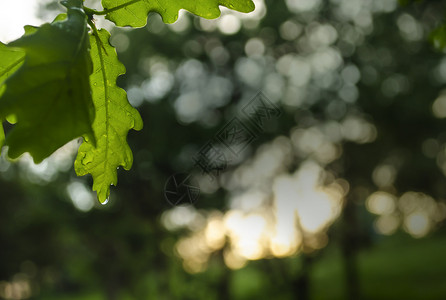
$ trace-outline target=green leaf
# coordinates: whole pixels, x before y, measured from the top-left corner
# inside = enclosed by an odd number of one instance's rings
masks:
[[[10,48],[4,44],[0,42],[0,59],[1,57],[0,64],[0,96],[2,95],[5,89],[4,81],[18,69],[23,63],[25,59],[25,50],[18,48]],[[29,35],[36,32],[38,28],[28,25],[24,26],[25,32],[24,36]]]
[[[141,130],[143,126],[142,120],[137,110],[129,104],[125,91],[116,85],[116,80],[118,76],[125,73],[125,68],[119,61],[115,50],[109,43],[110,34],[105,30],[96,31],[90,39],[94,72],[89,79],[93,88],[93,99],[96,110],[96,117],[93,124],[93,128],[97,143],[95,147],[91,135],[86,135],[82,144],[79,149],[75,164],[75,170],[78,176],[91,174],[94,182],[93,190],[97,192],[99,202],[104,203],[108,199],[110,192],[110,185],[117,185],[117,168],[122,165],[127,171],[131,168],[134,158],[126,140],[129,129]]]
[[[23,64],[25,56],[25,51],[21,49],[13,49],[9,48],[4,44],[0,42],[0,59],[1,57],[0,64],[0,96],[2,95],[6,88],[4,84],[3,84],[6,79],[11,75]],[[0,117],[0,151],[4,143],[5,139],[4,129],[2,125],[2,120]],[[25,34],[29,33],[27,26],[25,26]]]
[[[0,42],[0,91],[4,81],[19,68],[24,61],[25,56],[25,52],[21,49],[13,49],[9,48],[4,44]]]
[[[231,9],[246,13],[253,11],[255,7],[252,0],[203,0],[199,1],[195,0],[101,0],[106,13],[106,18],[113,22],[118,26],[124,26],[141,27],[146,25],[148,12],[156,12],[160,14],[165,23],[172,23],[176,21],[178,17],[178,13],[180,9],[184,9],[203,18],[211,19],[219,17],[221,13],[219,9],[219,5],[227,7]]]
[[[46,24],[37,29],[29,27],[26,35],[8,45],[8,49],[18,51],[25,51],[26,55],[23,65],[5,81],[6,90],[0,99],[0,119],[4,119],[10,115],[15,115],[17,123],[6,137],[6,143],[9,147],[8,153],[10,157],[15,158],[26,152],[30,153],[36,163],[40,162],[66,143],[75,138],[92,131],[91,127],[94,117],[94,108],[90,91],[89,76],[92,70],[91,59],[89,55],[89,43],[87,23],[87,17],[81,8],[82,0],[73,0],[68,10],[68,17],[66,21]],[[2,55],[1,62],[5,61]]]
[[[9,48],[4,44],[0,42],[0,59],[1,57],[0,64],[0,96],[3,94],[6,88],[4,84],[3,84],[6,79],[12,74],[23,64],[25,55],[25,51],[21,49],[13,49]],[[5,139],[4,130],[2,124],[3,118],[0,118],[0,150],[4,143]]]
[[[3,126],[1,120],[0,121],[0,151],[3,145],[5,140],[5,136]],[[0,152],[1,154],[1,150]]]

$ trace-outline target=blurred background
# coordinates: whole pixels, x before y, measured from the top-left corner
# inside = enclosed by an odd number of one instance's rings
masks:
[[[255,0],[256,10],[248,15],[223,9],[220,19],[206,21],[183,11],[175,24],[165,25],[158,14],[149,14],[147,27],[136,29],[113,29],[111,41],[128,71],[118,82],[128,92],[129,102],[139,110],[145,123],[142,132],[130,132],[128,140],[135,156],[131,171],[119,170],[119,181],[106,205],[100,205],[91,189],[91,177],[76,177],[72,165],[80,141],[71,142],[37,166],[27,156],[10,163],[4,150],[0,159],[0,299],[90,300],[163,299],[424,299],[446,299],[446,57],[441,48],[446,46],[445,1],[345,0]],[[2,2],[0,41],[7,42],[20,36],[22,26],[51,20],[62,7],[55,1]],[[181,171],[190,174],[195,193],[193,204],[172,205],[166,194],[170,178]],[[239,151],[229,153],[215,139],[229,128],[250,131],[252,139],[239,141]],[[201,172],[194,157],[211,143],[221,154],[209,172]],[[256,128],[244,112],[259,96],[272,110],[260,111],[263,126]],[[97,19],[98,25],[113,28],[109,23]],[[239,121],[239,128],[229,126],[234,118]],[[87,4],[97,8],[97,0]]]

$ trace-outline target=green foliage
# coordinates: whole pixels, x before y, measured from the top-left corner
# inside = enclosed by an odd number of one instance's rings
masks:
[[[440,50],[444,50],[446,47],[446,25],[441,25],[443,26],[440,26],[433,31],[430,36],[431,41],[436,48]]]
[[[9,44],[8,47],[17,47],[22,49],[26,52],[24,64],[5,81],[6,88],[0,103],[0,118],[4,119],[10,115],[16,115],[17,124],[6,139],[6,143],[9,147],[9,157],[16,158],[25,152],[29,152],[37,163],[49,156],[56,150],[74,138],[91,131],[91,124],[94,118],[94,108],[90,93],[90,88],[88,79],[91,72],[91,61],[88,51],[89,45],[86,15],[80,10],[70,9],[67,21],[45,24],[34,33],[25,36]]]
[[[8,48],[7,46],[0,42],[0,56],[3,60],[0,60],[0,96],[2,95],[5,89],[5,85],[3,83],[6,79],[18,69],[24,60],[25,54],[23,50],[19,49]],[[1,123],[2,119],[0,117],[0,148],[3,146],[5,138],[4,130]]]
[[[93,73],[89,80],[94,88],[92,92],[94,104],[96,109],[96,117],[93,124],[94,136],[86,135],[83,143],[80,147],[75,163],[76,173],[81,176],[91,173],[94,180],[93,190],[97,191],[99,200],[103,202],[108,198],[111,184],[116,185],[117,181],[116,169],[122,165],[127,171],[131,168],[133,160],[132,152],[126,141],[127,132],[131,129],[140,130],[143,126],[142,120],[137,110],[128,103],[125,91],[116,85],[116,78],[120,75],[125,73],[125,68],[119,61],[115,50],[109,43],[110,34],[103,29],[90,37],[91,49],[91,54],[93,61]],[[96,138],[97,143],[96,148],[93,142]]]
[[[20,67],[24,60],[25,54],[23,50],[15,48],[9,48],[4,44],[0,42],[0,57],[2,58],[0,61],[0,93],[4,92],[4,87],[3,82]]]
[[[373,216],[367,213],[366,197],[378,189],[395,194],[396,199],[409,190],[424,191],[441,204],[435,215],[440,218],[446,193],[444,171],[446,133],[445,120],[433,117],[432,103],[439,98],[446,82],[441,66],[444,56],[423,40],[407,39],[396,22],[407,12],[426,31],[439,23],[444,14],[436,5],[442,1],[425,1],[426,6],[400,8],[389,13],[373,11],[382,4],[362,6],[360,15],[370,16],[374,29],[351,20],[351,15],[338,15],[340,1],[328,1],[310,11],[293,13],[292,1],[265,1],[266,13],[257,26],[233,35],[205,32],[193,25],[180,33],[161,25],[153,30],[132,30],[128,36],[129,46],[118,53],[128,75],[119,77],[119,85],[143,92],[154,78],[142,78],[141,61],[163,67],[156,69],[175,77],[174,88],[158,101],[142,102],[138,108],[144,120],[145,132],[135,132],[127,137],[135,158],[131,172],[118,171],[119,188],[112,188],[111,205],[80,206],[78,200],[86,197],[84,185],[89,174],[79,180],[61,170],[49,181],[23,164],[10,164],[0,158],[0,244],[4,245],[0,259],[0,280],[11,297],[40,300],[171,299],[198,300],[232,299],[236,300],[331,299],[443,299],[446,294],[446,240],[444,222],[434,225],[436,233],[412,240],[404,230],[406,225],[397,200],[392,214]],[[305,159],[327,158],[334,148],[339,158],[331,163],[321,163],[328,175],[322,178],[324,184],[335,181],[348,189],[347,199],[339,210],[350,204],[355,212],[336,222],[326,234],[305,238],[302,242],[326,247],[309,254],[303,244],[300,252],[287,258],[272,258],[250,261],[240,270],[228,269],[224,262],[233,244],[228,236],[223,250],[191,256],[191,261],[208,260],[206,271],[189,275],[178,255],[181,244],[189,254],[207,243],[197,239],[182,243],[191,233],[203,236],[220,216],[241,207],[236,204],[228,207],[228,199],[253,191],[268,192],[276,177],[266,177],[272,162],[281,163],[276,174],[282,176],[294,172]],[[194,163],[191,155],[212,138],[243,105],[239,100],[250,98],[259,85],[269,86],[285,113],[263,133],[242,158],[240,166],[234,165],[222,178],[236,179],[243,173],[246,188],[232,190],[222,187],[212,194],[203,193],[194,207],[172,208],[162,198],[165,180],[173,173]],[[182,111],[176,106],[182,95],[197,95],[197,101],[207,105],[219,89],[210,84],[222,76],[231,84],[224,84],[227,103],[197,112],[198,118],[187,126],[178,126]],[[361,144],[345,140],[330,146],[350,131],[359,135],[363,128],[358,122],[345,122],[349,117],[365,116],[376,128],[377,138],[373,143]],[[229,55],[226,64],[216,64],[215,56],[188,47],[187,40],[227,50]],[[314,48],[307,48],[309,37],[322,38],[319,26],[336,29],[338,40],[329,45],[318,39],[312,40]],[[265,46],[251,58],[244,51],[245,43],[256,34]],[[394,235],[383,236],[375,232],[380,222],[403,225]],[[291,40],[280,38],[290,21],[298,25],[299,37]],[[272,201],[266,201],[266,207],[244,206],[244,216],[263,214],[261,210],[274,209]],[[339,99],[344,87],[356,89],[360,97],[352,103]],[[328,49],[341,64],[332,72],[324,68],[333,62],[317,55]],[[357,269],[359,297],[349,297],[351,275]],[[392,88],[406,88],[395,96],[383,92]],[[247,61],[256,63],[257,67],[246,73]],[[18,294],[23,286],[31,287],[31,294]],[[307,154],[303,152],[310,144],[320,146]],[[386,186],[377,186],[376,177],[388,181]],[[179,212],[188,219],[175,223]],[[60,167],[59,162],[48,161],[48,167]],[[299,291],[309,289],[308,297],[300,297]],[[198,217],[189,226],[185,225],[192,216]],[[306,196],[289,196],[297,202]],[[423,225],[423,218],[417,217],[416,225]],[[246,233],[250,226],[240,226],[240,230]],[[290,164],[283,165],[279,157],[285,158]],[[264,79],[251,81],[258,73]],[[257,157],[265,162],[256,166]],[[270,178],[262,182],[256,178]]]
[[[194,0],[160,0],[156,1],[148,0],[103,0],[102,3],[105,9],[106,14],[106,18],[112,21],[118,26],[125,26],[140,27],[145,25],[147,20],[147,16],[149,12],[156,12],[160,14],[165,23],[172,23],[176,21],[178,17],[178,13],[180,9],[184,9],[203,18],[212,19],[220,16],[219,5],[225,6],[231,9],[246,13],[254,10],[254,3],[250,0],[205,0],[198,3]]]
[[[2,147],[4,143],[5,137],[3,126],[4,125],[0,124],[0,148]]]
[[[116,85],[117,77],[125,72],[125,68],[118,60],[115,49],[109,44],[110,34],[104,30],[97,30],[93,22],[93,15],[103,15],[120,26],[130,25],[136,27],[146,24],[147,14],[151,11],[159,12],[166,23],[172,23],[177,19],[179,9],[185,9],[205,18],[215,18],[220,15],[219,4],[243,12],[253,11],[254,7],[252,0],[206,0],[199,3],[189,0],[161,0],[154,3],[145,0],[121,1],[103,0],[104,11],[96,11],[83,6],[83,0],[69,0],[60,2],[67,8],[68,14],[58,15],[52,24],[43,24],[40,28],[25,26],[25,36],[7,45],[0,43],[0,147],[4,145],[9,146],[8,155],[12,158],[16,158],[26,152],[30,153],[36,163],[40,162],[66,143],[83,135],[84,141],[79,149],[75,164],[75,172],[80,176],[91,174],[94,181],[93,187],[102,203],[109,197],[110,185],[117,185],[117,169],[121,166],[128,171],[132,167],[133,155],[126,141],[127,134],[130,129],[140,130],[144,125],[137,110],[129,104],[125,91]],[[2,120],[8,120],[14,126],[5,137]]]

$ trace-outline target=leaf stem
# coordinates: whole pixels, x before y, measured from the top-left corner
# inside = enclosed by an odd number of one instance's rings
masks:
[[[128,2],[127,2],[112,8],[108,9],[104,9],[103,11],[99,11],[85,7],[83,8],[84,10],[87,14],[96,15],[107,15],[107,14],[121,9],[133,4],[142,1],[140,0],[132,0]]]
[[[91,19],[87,19],[87,22],[92,29],[93,31],[93,35],[94,35],[96,40],[100,45],[104,51],[107,56],[108,54],[102,41],[99,36],[98,30],[94,23]]]
[[[87,19],[91,19],[94,14],[96,14],[97,11],[93,9],[83,6],[83,9],[88,17],[90,17]]]

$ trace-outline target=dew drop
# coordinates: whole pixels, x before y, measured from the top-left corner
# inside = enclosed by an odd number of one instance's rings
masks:
[[[110,198],[108,197],[105,201],[100,204],[105,205],[109,202],[109,200]]]

